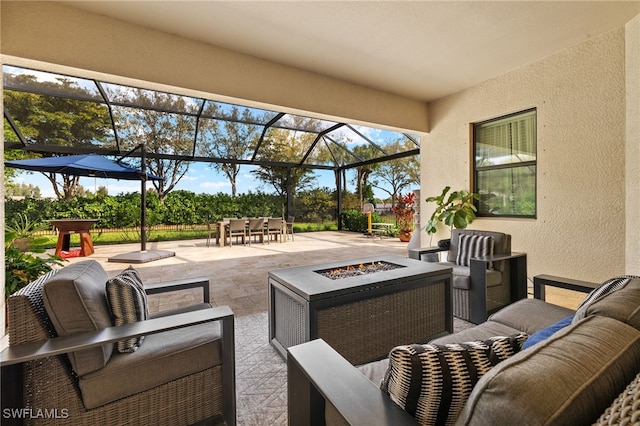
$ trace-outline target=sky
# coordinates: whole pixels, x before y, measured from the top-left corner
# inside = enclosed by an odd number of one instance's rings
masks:
[[[221,174],[207,164],[194,162],[190,165],[190,169],[177,185],[176,189],[192,191],[197,194],[204,193],[211,194],[224,193],[231,194],[231,186],[225,175]],[[82,177],[79,183],[88,191],[95,192],[101,186],[105,186],[110,195],[140,191],[140,181],[134,181],[110,179],[88,178]],[[263,191],[268,193],[274,190],[270,187],[265,185],[251,174],[252,166],[242,166],[237,181],[237,192],[242,193]],[[40,188],[42,197],[55,197],[51,183],[41,173],[20,171],[15,179],[15,183],[31,184]],[[317,187],[335,188],[335,180],[333,171],[315,170]],[[374,188],[375,196],[384,199],[388,196],[385,192]],[[354,191],[353,176],[348,175],[347,189]],[[148,188],[152,188],[152,184],[148,182]]]

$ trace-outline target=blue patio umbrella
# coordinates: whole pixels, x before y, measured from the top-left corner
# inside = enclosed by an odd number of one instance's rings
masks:
[[[142,180],[143,175],[140,169],[129,167],[96,154],[88,154],[84,155],[76,155],[56,157],[49,157],[34,159],[6,161],[4,166],[33,171],[57,173],[79,176],[131,180]],[[161,180],[163,178],[147,173],[146,180]]]
[[[148,173],[144,170],[144,149],[142,149],[142,170],[130,167],[96,154],[75,155],[34,159],[5,161],[5,167],[9,167],[32,171],[56,173],[79,176],[142,181],[141,196],[141,253],[145,254],[144,259],[150,258],[146,253],[146,180],[162,180],[162,178]],[[136,262],[136,258],[125,257],[124,261]]]

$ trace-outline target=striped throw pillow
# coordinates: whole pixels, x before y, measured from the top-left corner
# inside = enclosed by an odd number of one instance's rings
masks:
[[[470,266],[470,258],[482,256],[488,256],[493,255],[494,249],[494,240],[492,236],[485,236],[469,234],[459,234],[459,242],[456,260],[456,264],[462,266]],[[487,269],[492,269],[493,267],[492,263],[490,262]]]
[[[581,303],[576,310],[577,311],[586,307],[594,302],[598,299],[623,287],[633,278],[638,278],[637,276],[629,275],[625,275],[612,278],[603,282],[596,288],[589,293]]]
[[[107,280],[106,289],[107,297],[113,320],[114,325],[118,326],[148,319],[149,317],[147,298],[142,281],[138,272],[134,268],[130,267],[111,279]],[[135,352],[143,342],[145,336],[140,336],[117,342],[117,348],[118,352],[125,353]]]
[[[454,424],[466,402],[473,388],[480,378],[499,362],[519,352],[528,335],[524,333],[511,336],[499,336],[483,341],[476,341],[458,344],[436,345],[432,344],[399,346],[391,350],[389,357],[389,366],[380,387],[397,404],[414,417],[423,425],[444,425]]]

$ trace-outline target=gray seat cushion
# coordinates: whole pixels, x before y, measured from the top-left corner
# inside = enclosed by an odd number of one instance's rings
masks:
[[[147,335],[144,344],[134,353],[115,353],[104,368],[80,377],[79,383],[85,407],[89,409],[129,396],[174,380],[221,364],[222,355],[220,326],[216,321],[155,334]]]
[[[454,263],[448,262],[440,262],[441,265],[449,266],[452,267],[453,281],[453,288],[468,290],[470,289],[470,268],[466,266],[460,266]],[[502,272],[497,270],[487,270],[486,273],[487,287],[492,287],[500,285],[502,282]]]
[[[499,323],[512,328],[525,332],[530,335],[549,326],[566,317],[574,313],[571,309],[555,305],[536,299],[522,299],[502,309],[489,317],[488,321]]]
[[[364,375],[378,387],[380,386],[381,382],[384,377],[389,365],[389,357],[383,359],[365,364],[358,366],[358,368],[362,373]]]
[[[496,336],[509,336],[519,333],[521,330],[502,324],[496,322],[489,321],[453,334],[447,335],[433,340],[429,343],[437,344],[441,344],[459,343],[478,340],[486,340]]]
[[[90,260],[76,263],[65,267],[47,281],[43,287],[43,300],[47,314],[51,321],[57,334],[63,336],[84,332],[97,330],[112,326],[112,321],[106,298],[105,287],[108,277],[101,265],[97,261]],[[113,344],[106,344],[100,347],[89,349],[69,354],[69,358],[75,372],[79,375],[84,375],[104,367],[109,360],[113,351]]]

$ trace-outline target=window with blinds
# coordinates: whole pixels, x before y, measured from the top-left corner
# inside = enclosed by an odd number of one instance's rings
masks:
[[[474,192],[479,193],[481,198],[477,203],[479,216],[536,217],[536,110],[532,109],[495,119],[473,124],[473,184]]]

